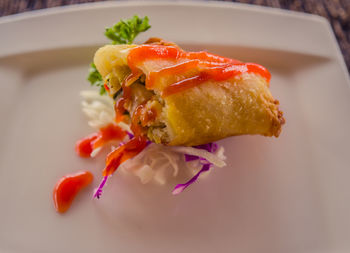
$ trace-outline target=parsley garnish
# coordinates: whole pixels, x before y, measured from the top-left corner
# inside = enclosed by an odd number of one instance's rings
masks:
[[[143,17],[142,19],[135,15],[133,18],[125,20],[121,20],[116,24],[109,28],[106,28],[105,35],[105,36],[111,40],[112,40],[112,44],[131,44],[139,33],[144,32],[150,28],[151,26],[148,24],[149,20],[147,16]]]
[[[149,20],[147,16],[143,18],[139,18],[136,14],[134,17],[126,20],[121,20],[110,28],[106,28],[105,35],[108,39],[112,40],[112,44],[131,44],[139,33],[147,31],[151,26],[148,24]],[[94,63],[91,63],[87,80],[94,86],[100,87],[100,95],[106,94],[106,91],[104,85],[103,79],[100,73],[98,72]]]
[[[103,79],[101,75],[96,68],[95,64],[93,63],[90,64],[89,73],[87,79],[93,87],[94,86],[100,87],[100,95],[102,95],[106,94],[106,91],[104,85]]]

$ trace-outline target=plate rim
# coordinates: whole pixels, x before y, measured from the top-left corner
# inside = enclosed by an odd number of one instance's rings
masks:
[[[0,32],[3,28],[5,31],[8,26],[25,21],[28,22],[40,18],[51,17],[57,15],[64,15],[70,13],[80,13],[91,10],[97,9],[125,7],[169,7],[173,6],[186,7],[196,7],[217,8],[239,10],[255,13],[260,13],[271,16],[282,18],[290,18],[307,22],[311,22],[322,27],[327,34],[325,34],[331,41],[334,50],[333,54],[335,59],[344,73],[349,89],[350,87],[350,78],[347,67],[338,42],[331,26],[327,19],[321,16],[307,13],[269,7],[241,3],[229,2],[207,1],[208,2],[199,1],[179,1],[173,2],[169,1],[161,2],[152,0],[147,2],[139,1],[124,1],[118,2],[112,1],[85,3],[68,5],[30,11],[20,13],[2,17],[0,17]],[[5,53],[0,51],[0,58],[15,55],[17,54],[13,52],[7,53],[5,49]]]
[[[113,7],[158,6],[175,6],[194,7],[198,6],[226,8],[240,9],[249,11],[264,12],[273,15],[278,15],[282,16],[287,15],[291,17],[319,22],[323,22],[329,24],[328,20],[325,17],[314,14],[307,13],[290,10],[257,5],[234,2],[204,1],[194,1],[192,0],[188,1],[184,0],[176,1],[162,1],[162,2],[153,0],[149,1],[142,1],[139,0],[135,1],[117,1],[89,2],[85,3],[65,5],[63,6],[58,6],[42,9],[32,10],[0,17],[0,26],[7,23],[50,15],[59,14],[67,12],[84,11],[99,8]]]

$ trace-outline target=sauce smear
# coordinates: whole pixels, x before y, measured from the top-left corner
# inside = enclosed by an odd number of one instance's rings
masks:
[[[134,82],[140,77],[141,73],[142,72],[137,71],[132,73],[128,76],[126,78],[123,82],[122,84],[123,96],[116,102],[115,106],[116,118],[116,122],[118,123],[124,120],[124,113],[126,110],[125,108],[128,102],[130,101],[131,97],[131,90],[130,85]]]
[[[82,157],[90,157],[94,149],[98,148],[103,146],[109,142],[115,140],[121,140],[127,135],[126,131],[125,131],[118,126],[114,124],[110,124],[100,129],[99,132],[93,134],[80,140],[76,143],[75,149],[77,154]]]
[[[109,153],[106,159],[106,165],[103,171],[103,176],[109,176],[114,173],[121,164],[126,161],[134,157],[142,151],[147,145],[147,141],[145,137],[143,136],[135,136],[127,142],[120,146],[116,149]]]
[[[95,133],[93,134],[88,136],[77,141],[75,147],[76,153],[81,157],[85,158],[90,157],[91,154],[93,150],[93,143],[97,138],[97,133]]]
[[[106,159],[106,164],[102,174],[103,174],[103,179],[96,191],[93,198],[100,198],[104,187],[109,176],[113,174],[118,168],[122,163],[134,157],[140,153],[147,145],[147,139],[143,136],[139,135],[131,138],[130,140],[116,148],[116,149],[109,153]]]
[[[70,207],[73,201],[76,196],[80,191],[91,183],[93,179],[93,175],[87,171],[83,171],[75,174],[70,174],[63,177],[57,182],[54,188],[53,195],[54,205],[57,212],[62,213],[66,212]]]
[[[128,64],[133,73],[138,73],[143,63],[154,60],[167,61],[169,65],[159,70],[150,72],[146,80],[146,88],[152,88],[157,80],[163,77],[172,76],[184,76],[181,80],[166,87],[162,92],[163,97],[177,93],[196,86],[208,80],[223,81],[244,73],[253,73],[262,76],[269,83],[271,76],[268,70],[264,67],[258,64],[252,63],[244,63],[234,59],[230,59],[203,51],[197,52],[187,52],[173,46],[155,45],[145,45],[141,45],[130,50],[128,57]],[[189,70],[192,73],[189,75]],[[188,76],[186,78],[186,72]]]

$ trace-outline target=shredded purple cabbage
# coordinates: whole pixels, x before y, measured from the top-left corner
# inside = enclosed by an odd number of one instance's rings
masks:
[[[183,184],[177,184],[172,192],[173,195],[175,195],[179,194],[184,191],[187,187],[194,183],[202,173],[209,170],[212,164],[208,163],[207,163],[203,165],[201,170],[187,182]]]
[[[192,155],[184,154],[185,158],[185,161],[188,162],[199,159],[199,157],[197,156]]]
[[[201,145],[196,146],[192,146],[194,147],[192,148],[203,149],[209,152],[213,153],[217,150],[218,146],[216,143],[210,143]],[[205,160],[206,161],[205,159],[197,156],[185,154],[185,161],[187,162],[199,159],[203,161]]]
[[[197,156],[185,154],[185,161],[188,162],[196,160],[199,160],[202,165],[202,169],[187,182],[183,184],[177,184],[172,192],[173,196],[179,194],[185,190],[185,189],[196,181],[200,175],[202,173],[209,170],[212,165],[212,164],[205,159],[205,158]],[[200,145],[196,146],[193,146],[193,148],[202,149],[207,151],[213,153],[218,149],[218,145],[215,143],[209,143],[207,144]]]
[[[132,132],[126,131],[126,132],[128,136],[130,140],[131,139],[135,136],[131,133]]]
[[[93,196],[93,198],[95,198],[99,199],[101,196],[103,191],[103,187],[104,187],[108,178],[108,176],[107,176],[103,177],[103,178],[99,186],[95,192]]]
[[[195,146],[192,147],[199,149],[203,149],[207,151],[212,153],[216,151],[218,147],[219,146],[215,143],[214,142],[206,144]]]

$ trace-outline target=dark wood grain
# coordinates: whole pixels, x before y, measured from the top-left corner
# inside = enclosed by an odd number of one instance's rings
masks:
[[[343,54],[347,67],[350,73],[350,0],[230,0],[226,2],[236,2],[245,3],[284,9],[315,14],[322,16],[328,19],[332,26]],[[0,0],[0,16],[4,16],[28,11],[59,6],[83,3],[105,1],[103,0]]]

